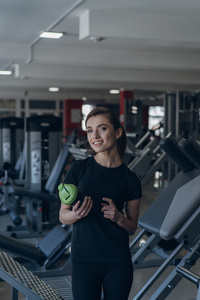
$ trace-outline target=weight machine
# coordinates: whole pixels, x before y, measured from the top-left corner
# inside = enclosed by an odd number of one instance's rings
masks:
[[[7,231],[11,232],[11,236],[16,237],[33,237],[43,235],[43,230],[53,228],[58,222],[58,217],[60,205],[60,202],[58,198],[57,187],[60,181],[65,168],[71,156],[69,149],[76,139],[76,134],[72,133],[68,138],[66,142],[62,148],[59,154],[43,189],[43,191],[37,191],[36,189],[17,186],[13,186],[13,195],[18,199],[25,202],[25,206],[26,218],[25,220],[26,224],[18,227],[10,226],[7,227]],[[51,204],[53,209],[52,214],[52,219],[48,210],[43,211],[43,203]],[[46,215],[43,214],[46,213]]]
[[[9,163],[10,164],[9,175],[12,179],[14,179],[18,178],[20,169],[20,159],[22,154],[24,142],[24,120],[23,118],[13,117],[10,117],[6,118],[2,118],[0,121],[0,139],[1,143],[0,148],[0,158],[1,164],[5,163]],[[1,170],[1,171],[1,176],[5,175],[3,170]]]
[[[20,169],[21,165],[21,159],[23,150],[24,138],[24,119],[15,117],[9,117],[7,118],[2,118],[0,121],[0,142],[1,140],[0,149],[0,159],[1,163],[0,178],[0,200],[1,214],[8,213],[13,223],[18,226],[22,223],[22,219],[19,212],[17,200],[12,197],[12,188],[13,180],[19,178]]]
[[[196,141],[192,139],[185,141],[177,142],[170,133],[166,138],[161,141],[160,145],[165,152],[176,162],[180,170],[178,174],[170,183],[167,187],[142,216],[139,220],[140,232],[130,244],[131,250],[144,236],[148,236],[147,240],[132,257],[133,267],[135,269],[141,266],[144,260],[161,241],[176,241],[177,245],[174,247],[155,273],[148,281],[134,298],[134,300],[141,299],[148,290],[155,282],[169,265],[176,259],[179,266],[189,269],[199,258],[200,241],[199,238],[200,202],[199,184],[200,180],[200,147]],[[165,299],[182,278],[176,273],[176,266],[173,270],[150,298],[152,300]],[[188,147],[192,152],[193,162],[188,158]],[[178,255],[179,255],[183,249],[187,252],[181,260]],[[187,143],[187,147],[182,145]],[[181,148],[184,147],[184,152]],[[180,143],[182,147],[178,144]]]

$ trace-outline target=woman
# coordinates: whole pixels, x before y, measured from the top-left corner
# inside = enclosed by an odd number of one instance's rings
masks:
[[[133,270],[129,245],[129,235],[133,235],[137,227],[141,194],[141,185],[139,180],[135,173],[129,170],[127,166],[123,163],[123,157],[126,147],[126,134],[116,115],[111,109],[102,107],[97,107],[90,112],[85,121],[88,141],[93,151],[93,156],[74,162],[68,172],[65,179],[65,183],[74,184],[86,195],[82,204],[78,201],[72,209],[71,206],[61,204],[60,215],[60,221],[64,224],[73,224],[72,247],[72,288],[74,300],[100,300],[103,287],[104,300],[127,300],[132,285],[133,275]],[[125,205],[125,214],[122,212]]]

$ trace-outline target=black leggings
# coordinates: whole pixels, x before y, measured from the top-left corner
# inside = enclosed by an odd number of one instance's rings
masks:
[[[109,263],[84,263],[72,262],[72,284],[73,300],[100,300],[101,298],[102,286],[103,288],[104,300],[127,300],[129,295],[133,280],[133,268],[131,260],[129,262]]]

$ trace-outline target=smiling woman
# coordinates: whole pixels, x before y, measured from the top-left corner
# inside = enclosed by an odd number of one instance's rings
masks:
[[[114,126],[110,123],[108,118],[101,114],[99,115],[90,117],[87,122],[86,131],[87,129],[87,135],[89,143],[96,154],[98,153],[107,151],[106,155],[107,153],[108,155],[111,150],[114,156],[118,153],[117,144],[116,140],[122,136],[123,131],[121,127],[116,130],[114,130]],[[107,164],[111,163],[106,159],[107,168],[112,166]],[[121,159],[120,159],[118,164],[121,164]]]
[[[100,300],[102,288],[104,293],[104,300],[127,300],[131,288],[133,277],[133,271],[129,246],[129,235],[133,235],[137,227],[141,194],[141,185],[139,180],[135,173],[129,170],[122,160],[126,147],[126,134],[116,115],[110,108],[99,107],[94,109],[88,114],[85,122],[88,140],[94,155],[83,160],[75,161],[67,173],[65,180],[65,184],[73,184],[86,195],[83,202],[78,201],[73,207],[69,205],[61,204],[60,215],[60,221],[65,224],[73,224],[72,252],[71,256],[72,260],[72,287],[74,300]],[[99,209],[98,214],[96,208],[98,207]]]
[[[86,119],[85,124],[88,134],[87,134],[90,145],[93,150],[93,154],[95,154],[95,150],[90,142],[90,133],[92,129],[92,126],[97,126],[100,132],[105,131],[109,131],[114,133],[114,141],[118,151],[117,156],[119,155],[122,160],[126,149],[127,141],[126,134],[124,129],[115,113],[110,109],[109,108],[101,107],[97,107],[99,108],[95,108],[88,114]],[[93,118],[96,117],[96,119]]]

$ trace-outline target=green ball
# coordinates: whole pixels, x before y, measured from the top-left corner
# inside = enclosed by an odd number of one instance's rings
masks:
[[[76,198],[78,193],[78,189],[75,185],[71,184],[66,184],[60,183],[58,187],[59,193],[59,197],[62,203],[64,203],[66,205],[71,205],[74,201]]]

